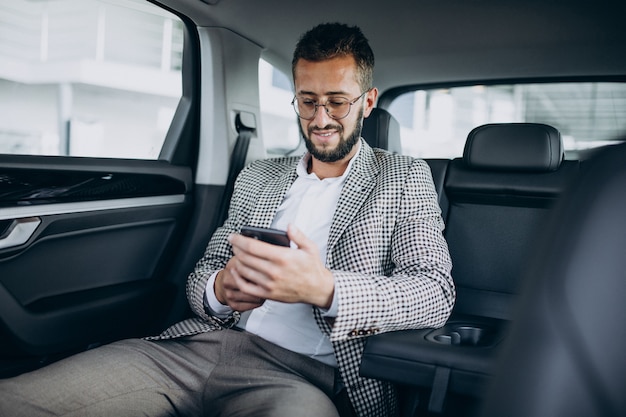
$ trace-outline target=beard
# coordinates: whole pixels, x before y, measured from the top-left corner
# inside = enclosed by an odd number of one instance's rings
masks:
[[[347,137],[343,137],[344,131],[343,126],[339,124],[330,124],[325,126],[321,129],[315,126],[309,128],[306,135],[303,129],[302,124],[298,121],[299,128],[307,149],[314,158],[322,162],[335,162],[341,160],[347,156],[360,139],[362,127],[363,113],[363,108],[361,108],[351,134]],[[336,129],[340,137],[340,141],[334,149],[317,148],[310,139],[312,132],[316,130],[324,130],[326,129]]]

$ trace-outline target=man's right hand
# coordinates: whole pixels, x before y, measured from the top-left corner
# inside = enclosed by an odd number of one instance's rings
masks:
[[[265,299],[243,293],[239,288],[233,275],[234,271],[232,266],[236,260],[234,256],[229,261],[224,269],[217,274],[214,285],[214,291],[217,299],[222,305],[227,305],[234,310],[241,312],[254,309],[262,305],[265,301]]]

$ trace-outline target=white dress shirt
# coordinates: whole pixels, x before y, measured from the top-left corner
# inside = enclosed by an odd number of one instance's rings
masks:
[[[328,237],[334,214],[345,181],[355,158],[353,157],[343,175],[339,177],[319,179],[316,174],[306,172],[311,156],[307,152],[300,161],[296,169],[298,176],[285,196],[271,224],[272,228],[286,230],[289,224],[293,224],[318,246],[320,253],[320,258],[325,264]],[[321,331],[316,323],[311,305],[300,303],[292,304],[266,300],[263,305],[253,310],[242,313],[240,321],[237,326],[289,350],[303,354],[332,366],[337,366],[332,345],[328,337]],[[217,315],[227,315],[233,311],[218,301],[213,290],[216,273],[208,280],[205,303]],[[326,317],[337,317],[337,292],[336,288],[331,307],[322,313]]]

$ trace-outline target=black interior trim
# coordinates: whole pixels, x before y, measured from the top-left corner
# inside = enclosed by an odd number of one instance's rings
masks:
[[[61,203],[137,197],[183,194],[186,187],[183,182],[163,175],[98,172],[69,172],[45,170],[37,170],[5,169],[0,176],[0,207],[41,204]]]

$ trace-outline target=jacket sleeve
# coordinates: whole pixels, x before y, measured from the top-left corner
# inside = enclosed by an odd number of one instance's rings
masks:
[[[442,326],[450,315],[456,296],[451,274],[452,265],[447,244],[443,235],[444,226],[430,170],[423,160],[414,160],[401,181],[397,181],[395,186],[386,188],[386,192],[377,193],[371,198],[350,227],[350,235],[344,238],[359,244],[346,243],[338,245],[336,257],[337,264],[331,266],[339,299],[338,314],[333,324],[331,336],[332,341],[348,340],[388,331]]]
[[[227,240],[228,236],[235,233],[239,233],[242,225],[249,224],[260,226],[266,221],[268,226],[273,216],[273,211],[269,209],[263,209],[264,216],[263,220],[251,218],[262,195],[266,190],[276,197],[276,207],[280,202],[281,192],[289,186],[295,175],[295,165],[300,158],[297,157],[255,161],[243,169],[237,178],[230,204],[227,219],[222,226],[218,227],[208,244],[203,255],[188,278],[186,291],[188,301],[192,310],[197,316],[211,324],[223,327],[233,327],[239,319],[239,312],[234,312],[227,317],[211,315],[209,310],[205,309],[204,296],[207,283],[210,277],[217,271],[222,270],[233,255],[231,246]],[[272,181],[284,180],[278,188]],[[263,200],[266,208],[268,202]]]
[[[241,217],[245,215],[245,209],[242,205],[243,193],[238,185],[241,181],[245,181],[246,175],[249,175],[250,166],[242,171],[236,182],[230,205],[228,218],[222,226],[218,227],[208,244],[203,255],[196,264],[194,269],[189,276],[187,280],[186,293],[188,301],[193,313],[202,319],[216,326],[229,328],[235,325],[239,319],[239,312],[234,312],[226,317],[211,315],[210,310],[204,306],[205,292],[208,280],[214,273],[224,268],[233,255],[232,248],[227,239],[230,234],[239,232],[242,222]]]

